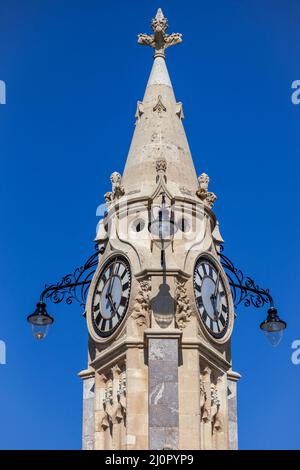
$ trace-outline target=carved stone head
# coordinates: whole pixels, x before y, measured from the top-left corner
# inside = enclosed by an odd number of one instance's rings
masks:
[[[110,177],[110,178],[112,185],[112,192],[114,196],[117,192],[120,186],[121,182],[121,177],[120,173],[116,172],[113,172]]]
[[[198,178],[199,185],[200,189],[204,189],[206,192],[208,189],[208,187],[210,179],[208,175],[206,173],[202,173]]]

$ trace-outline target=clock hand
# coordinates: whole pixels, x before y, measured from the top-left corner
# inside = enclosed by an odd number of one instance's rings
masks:
[[[217,279],[215,287],[214,296],[214,298],[216,298],[218,287],[219,286],[220,272],[218,272]]]
[[[108,298],[108,296],[111,292],[111,287],[114,277],[114,275],[113,277],[115,263],[113,263],[110,277],[109,282],[109,284],[107,289],[106,296],[104,297]]]
[[[216,281],[214,293],[211,296],[211,300],[214,312],[214,315],[216,319],[218,318],[217,305],[217,294],[219,285],[220,273],[219,271],[217,275],[217,279]]]
[[[115,305],[115,303],[114,303],[110,292],[109,294],[107,294],[108,299],[110,303],[112,309],[115,315],[117,312]]]

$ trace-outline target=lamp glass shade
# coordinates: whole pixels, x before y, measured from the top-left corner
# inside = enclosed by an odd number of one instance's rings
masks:
[[[261,323],[260,327],[263,331],[269,343],[274,347],[278,346],[282,339],[284,330],[287,326],[286,322],[280,319],[277,314],[277,310],[273,307],[268,310],[268,315],[265,321]]]
[[[33,336],[39,340],[43,339],[47,334],[49,327],[55,320],[46,312],[46,304],[42,302],[38,302],[35,312],[27,317],[27,321],[31,324]]]

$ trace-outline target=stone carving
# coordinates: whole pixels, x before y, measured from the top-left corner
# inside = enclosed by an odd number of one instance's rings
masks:
[[[133,307],[132,317],[136,322],[137,326],[144,329],[150,326],[149,307],[150,292],[151,288],[151,284],[148,280],[140,281],[136,301]]]
[[[220,409],[221,403],[218,396],[218,383],[220,379],[218,377],[217,384],[212,382],[211,379],[212,372],[210,368],[206,367],[203,372],[200,378],[200,399],[201,421],[205,423],[211,422],[211,433],[222,431],[222,422],[220,414]]]
[[[180,33],[166,34],[168,27],[168,20],[164,15],[161,9],[159,8],[155,17],[152,20],[151,25],[154,35],[142,34],[138,34],[138,44],[143,45],[149,46],[155,49],[155,57],[165,57],[165,49],[169,47],[177,44],[182,42],[182,36]]]
[[[191,314],[191,310],[189,300],[187,293],[186,282],[185,280],[177,279],[176,282],[176,290],[175,294],[176,298],[176,305],[175,322],[177,327],[181,330],[187,326],[186,324],[190,321]]]
[[[110,192],[105,193],[104,197],[105,197],[106,204],[108,208],[111,206],[114,201],[118,199],[125,194],[125,190],[124,189],[122,185],[121,187],[121,180],[122,178],[120,174],[121,173],[115,172],[111,174],[110,178],[112,186],[112,191]]]
[[[106,192],[104,196],[106,204],[107,207],[109,208],[113,201],[112,193],[110,192]]]
[[[102,431],[108,434],[113,441],[119,437],[118,426],[123,425],[123,430],[126,423],[126,370],[124,361],[120,364],[116,364],[103,374],[101,374],[101,379],[104,397],[101,409],[97,412],[96,431]],[[121,448],[121,442],[119,442],[117,448]]]
[[[210,192],[208,192],[206,197],[205,200],[205,201],[210,208],[212,208],[217,198],[217,197],[214,193]]]
[[[205,423],[209,421],[210,421],[211,413],[211,398],[210,393],[211,383],[210,385],[211,369],[208,367],[206,367],[203,372],[202,376],[200,378],[200,402],[201,416],[201,420]]]
[[[217,198],[217,196],[213,193],[208,191],[209,182],[210,180],[209,176],[205,173],[202,173],[198,178],[199,185],[199,189],[196,191],[196,195],[209,207],[212,208]]]
[[[161,113],[162,111],[166,112],[167,108],[164,105],[162,101],[162,98],[160,94],[158,97],[158,100],[155,106],[153,107],[153,111],[156,112]]]
[[[206,192],[208,191],[208,187],[210,180],[209,176],[206,173],[202,173],[198,178],[199,186],[200,189],[206,191]]]
[[[167,169],[167,163],[165,159],[160,159],[156,161],[156,171],[159,173],[165,173]]]
[[[122,186],[121,185],[121,177],[120,173],[116,172],[113,172],[110,178],[112,185],[112,193],[114,198],[118,198],[124,195],[124,190]]]
[[[217,431],[217,432],[222,430],[222,426],[220,416],[219,409],[220,411],[220,401],[218,397],[218,392],[217,385],[213,384],[211,386],[211,416],[212,428],[212,432]]]

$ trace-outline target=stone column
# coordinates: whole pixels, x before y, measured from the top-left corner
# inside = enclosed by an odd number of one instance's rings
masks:
[[[94,395],[95,375],[95,371],[87,369],[83,371],[78,374],[83,380],[83,411],[82,434],[82,450],[94,450]]]
[[[237,381],[242,377],[236,372],[230,371],[227,373],[228,393],[228,422],[229,444],[229,450],[238,450],[238,438],[237,415]]]
[[[148,389],[149,415],[149,449],[153,450],[172,449],[178,449],[179,445],[179,409],[178,386],[178,359],[179,341],[182,333],[178,330],[149,330],[145,330],[145,335],[148,345],[148,373],[149,385]]]

